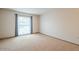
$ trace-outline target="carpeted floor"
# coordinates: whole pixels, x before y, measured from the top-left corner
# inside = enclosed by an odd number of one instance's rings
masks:
[[[77,45],[72,44],[58,39],[52,38],[48,36],[40,34],[33,34],[31,35],[20,36],[13,38],[0,40],[0,50],[3,51],[75,51],[79,50],[79,46]]]

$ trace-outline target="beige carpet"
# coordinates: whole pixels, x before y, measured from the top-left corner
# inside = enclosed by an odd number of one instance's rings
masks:
[[[58,39],[52,38],[48,36],[40,34],[31,34],[33,35],[28,35],[16,37],[15,38],[7,39],[0,40],[0,50],[5,51],[68,51],[66,50],[70,51],[74,51],[75,49],[75,51],[78,50],[79,50],[79,46],[77,45],[72,44]]]

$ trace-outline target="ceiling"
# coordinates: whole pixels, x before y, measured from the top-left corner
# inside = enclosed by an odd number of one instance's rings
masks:
[[[41,15],[53,9],[51,8],[10,8],[13,10],[26,13],[32,14]]]

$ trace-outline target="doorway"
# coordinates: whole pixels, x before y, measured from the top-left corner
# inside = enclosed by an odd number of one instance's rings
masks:
[[[31,16],[27,16],[17,15],[17,18],[16,25],[17,23],[16,28],[16,36],[25,35],[33,33],[32,32],[32,17]]]

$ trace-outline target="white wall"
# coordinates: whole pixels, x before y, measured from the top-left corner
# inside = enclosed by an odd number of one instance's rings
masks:
[[[18,13],[23,15],[23,14],[23,13],[16,12],[9,10],[4,9],[0,9],[0,38],[4,38],[11,37],[15,36],[15,13]],[[39,19],[39,16],[35,15],[33,15],[33,31],[35,33],[39,31],[38,28],[39,28],[39,24],[38,26],[39,22],[38,23]],[[29,16],[26,14],[24,14],[24,15]],[[28,15],[30,16],[32,16],[32,15]]]
[[[44,34],[45,34],[59,38],[63,40],[69,41],[74,43],[79,44],[79,9],[53,9],[53,10],[46,13],[40,16],[40,32]]]
[[[5,10],[0,9],[0,38],[11,37],[13,37],[15,34],[15,16],[13,12]]]

